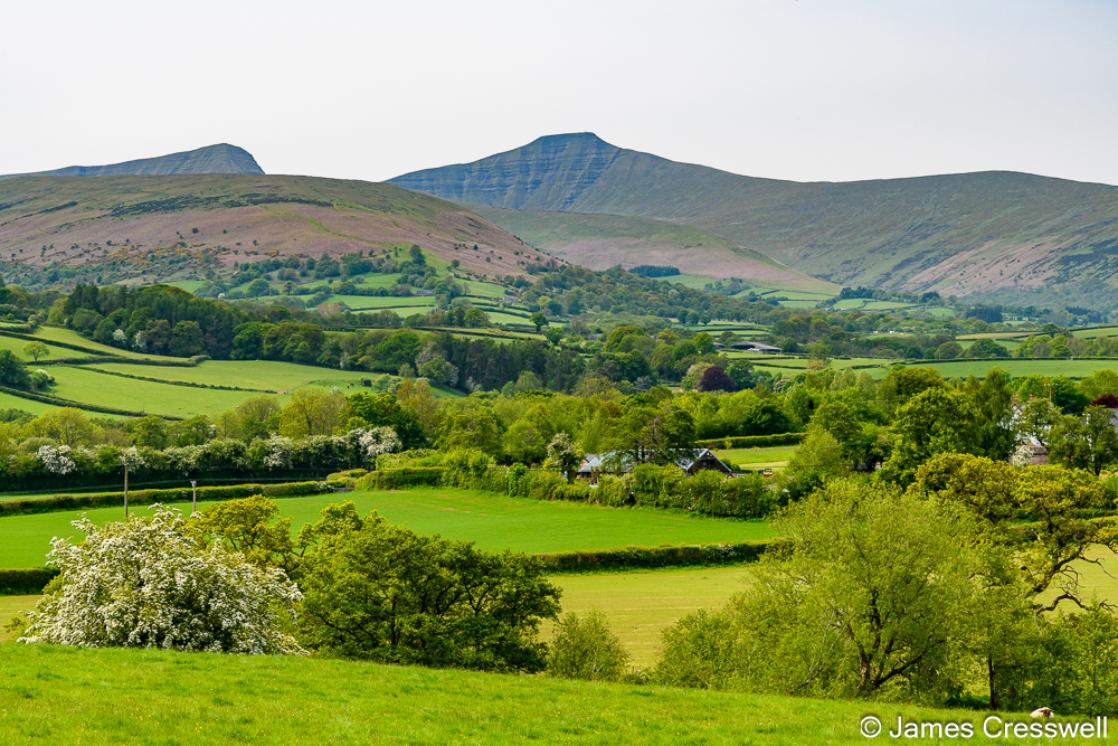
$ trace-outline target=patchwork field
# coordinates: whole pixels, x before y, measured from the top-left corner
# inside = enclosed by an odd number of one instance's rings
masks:
[[[614,684],[597,684],[536,677],[391,666],[290,656],[242,656],[138,650],[90,649],[0,644],[0,703],[0,738],[9,743],[79,743],[91,746],[125,743],[205,744],[244,743],[285,745],[295,743],[365,744],[370,743],[445,744],[573,743],[854,745],[866,743],[858,729],[861,718],[872,711],[888,725],[902,714],[909,719],[968,721],[980,726],[984,713],[876,703],[833,701]]]
[[[714,518],[648,508],[612,508],[573,503],[511,498],[481,491],[440,488],[417,488],[404,491],[374,491],[279,499],[282,515],[292,516],[294,529],[317,519],[323,506],[352,499],[363,514],[375,509],[390,522],[424,534],[439,534],[450,539],[474,541],[481,549],[518,551],[538,554],[623,547],[743,542],[773,535],[766,522]],[[77,533],[69,523],[84,513],[97,523],[123,518],[121,506],[83,511],[70,511],[0,517],[0,567],[31,567],[43,565],[53,536],[75,537]],[[178,504],[180,508],[189,509],[189,504]],[[133,510],[138,513],[147,509],[139,507]]]

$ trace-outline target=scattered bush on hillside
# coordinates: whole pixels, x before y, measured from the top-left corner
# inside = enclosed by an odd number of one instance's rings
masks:
[[[548,658],[548,673],[554,676],[573,679],[607,681],[619,681],[625,673],[630,658],[620,640],[609,628],[605,615],[599,610],[594,609],[581,616],[572,612],[565,615],[557,623]]]

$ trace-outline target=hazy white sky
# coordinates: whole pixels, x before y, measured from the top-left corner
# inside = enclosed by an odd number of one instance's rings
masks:
[[[529,142],[541,134],[590,130],[617,145],[752,175],[809,180],[839,180],[1007,168],[1118,185],[1118,0],[758,0],[754,2],[464,1],[304,2],[63,2],[5,3],[0,22],[0,173],[126,160],[226,141],[247,148],[267,171],[379,180],[420,168],[467,161]]]

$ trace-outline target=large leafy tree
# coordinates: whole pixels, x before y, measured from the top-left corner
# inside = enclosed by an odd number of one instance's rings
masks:
[[[1049,432],[1049,452],[1052,459],[1069,467],[1090,470],[1097,476],[1104,469],[1118,462],[1118,433],[1115,429],[1114,410],[1100,406],[1089,406],[1081,417],[1067,416],[1058,419]]]
[[[940,695],[955,688],[962,674],[958,641],[968,633],[968,618],[976,589],[971,579],[980,560],[969,548],[975,543],[971,527],[933,503],[860,480],[834,480],[823,489],[792,506],[777,524],[789,543],[783,551],[765,555],[752,588],[720,612],[695,614],[667,633],[664,659],[657,673],[666,682],[763,691],[834,696],[865,696],[906,689],[925,696]]]
[[[331,512],[322,523],[303,534],[319,541],[303,560],[300,580],[304,594],[300,630],[304,642],[326,654],[390,662],[500,670],[538,671],[544,667],[546,647],[535,639],[541,621],[557,615],[559,590],[544,578],[540,565],[524,555],[485,553],[470,544],[417,535],[405,529],[388,525],[377,514],[359,518],[351,502]]]
[[[895,447],[883,470],[884,475],[892,481],[902,484],[909,483],[919,465],[934,455],[942,453],[977,453],[981,447],[981,439],[976,425],[978,414],[971,397],[961,391],[938,387],[931,387],[914,396],[898,411],[894,424],[896,439]]]

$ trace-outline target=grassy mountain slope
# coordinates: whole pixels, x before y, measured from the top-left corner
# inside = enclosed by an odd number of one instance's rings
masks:
[[[237,146],[223,143],[192,150],[114,164],[95,166],[71,166],[47,171],[19,175],[84,176],[157,175],[186,174],[222,174],[263,175],[264,172],[249,152]],[[0,178],[10,178],[16,174]]]
[[[724,238],[691,226],[646,218],[599,214],[521,210],[478,207],[478,212],[531,245],[579,265],[595,269],[604,269],[617,265],[628,268],[640,265],[665,265],[678,267],[683,273],[714,278],[738,277],[762,287],[829,292],[837,292],[838,287],[795,270],[759,252],[741,248]]]
[[[1075,182],[1012,172],[993,172],[840,183],[804,183],[749,177],[615,147],[588,133],[543,137],[526,146],[471,163],[421,171],[399,177],[392,182],[460,202],[504,208],[639,216],[685,224],[722,236],[734,244],[763,252],[797,269],[841,284],[938,291],[962,295],[1043,289],[1072,298],[1118,287],[1118,187]]]
[[[486,219],[458,205],[386,184],[290,176],[193,175],[189,176],[70,178],[35,176],[0,180],[0,263],[9,279],[20,280],[20,272],[29,267],[85,267],[93,280],[163,280],[184,268],[224,270],[233,264],[276,255],[320,255],[417,244],[447,261],[458,259],[465,270],[493,276],[519,274],[528,262],[547,259]]]

